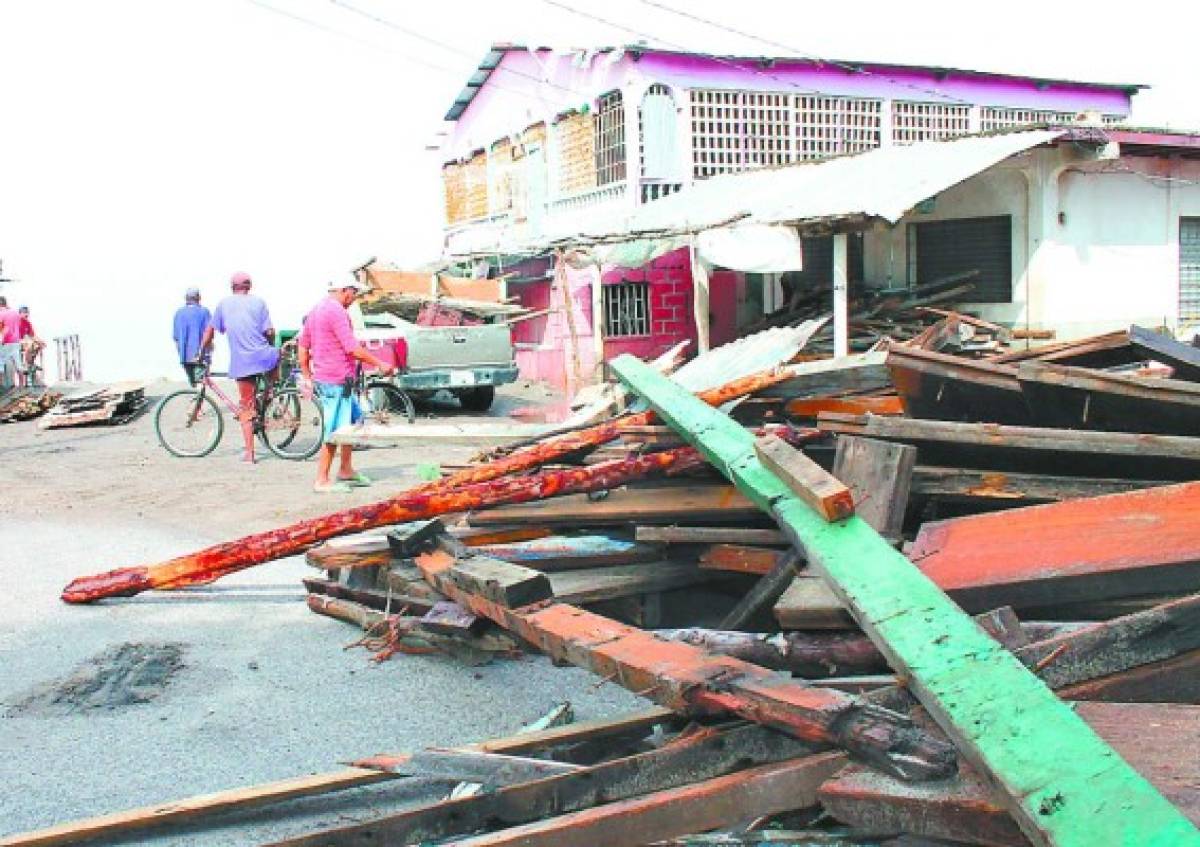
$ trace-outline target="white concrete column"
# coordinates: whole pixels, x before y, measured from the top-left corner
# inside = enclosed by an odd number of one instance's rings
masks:
[[[605,359],[604,340],[604,329],[605,323],[603,309],[602,267],[598,261],[591,263],[589,267],[592,278],[591,285],[592,323],[593,344],[597,374],[600,374]]]
[[[709,287],[709,279],[708,268],[700,257],[694,243],[689,248],[691,271],[693,286],[694,319],[697,331],[697,345],[699,353],[707,352],[710,348]]]
[[[626,167],[627,205],[634,207],[640,205],[641,167],[640,140],[640,122],[639,117],[641,100],[645,93],[647,86],[641,83],[629,85],[622,89],[622,102],[624,113],[624,124]]]
[[[843,357],[849,354],[848,339],[848,236],[844,231],[833,235],[833,302],[834,324],[834,357]]]

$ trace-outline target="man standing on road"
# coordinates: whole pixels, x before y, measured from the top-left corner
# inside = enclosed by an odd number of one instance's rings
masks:
[[[319,493],[348,492],[353,487],[370,485],[370,479],[352,467],[352,445],[343,443],[339,448],[328,442],[330,435],[340,427],[359,422],[363,416],[353,389],[358,361],[373,366],[384,375],[394,374],[395,368],[372,355],[355,339],[348,308],[366,287],[353,278],[329,283],[329,295],[314,307],[307,316],[297,342],[299,364],[304,379],[311,383],[323,410],[324,424],[324,442],[318,455],[317,474],[314,490]],[[329,479],[335,453],[339,452],[339,465],[336,480]]]
[[[266,304],[262,299],[250,293],[252,282],[249,274],[237,273],[231,277],[231,294],[218,303],[209,325],[204,331],[200,346],[202,355],[211,345],[215,330],[226,335],[230,349],[229,376],[237,381],[241,406],[239,414],[245,448],[242,461],[251,465],[255,462],[254,444],[255,390],[256,381],[261,375],[273,382],[279,359],[279,351],[273,346],[275,333]]]
[[[5,297],[0,296],[0,387],[8,383],[15,385],[19,369],[20,333],[20,316],[17,311],[9,308]],[[10,376],[7,381],[4,376],[6,370],[11,372]]]
[[[180,363],[186,373],[189,383],[194,387],[198,381],[201,364],[201,343],[206,330],[211,322],[211,312],[200,304],[200,290],[192,286],[185,291],[185,304],[175,312],[173,323],[173,337],[180,359]]]
[[[18,310],[19,320],[19,327],[18,331],[21,363],[23,372],[28,377],[23,377],[28,383],[26,387],[32,387],[36,376],[34,365],[45,344],[37,335],[29,317],[30,313],[28,306],[21,305]]]

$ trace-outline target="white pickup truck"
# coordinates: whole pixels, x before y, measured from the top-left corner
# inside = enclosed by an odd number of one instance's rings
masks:
[[[364,328],[356,329],[356,334],[375,355],[404,367],[392,380],[399,388],[418,399],[428,397],[440,390],[446,390],[457,396],[465,410],[486,411],[493,403],[496,386],[513,382],[517,379],[518,372],[514,357],[510,326],[503,322],[464,326],[420,326],[393,315],[367,315]],[[399,361],[404,345],[407,349],[406,361]],[[397,344],[403,338],[405,345]]]

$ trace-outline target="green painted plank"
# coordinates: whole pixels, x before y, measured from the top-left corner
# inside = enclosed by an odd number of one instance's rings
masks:
[[[892,666],[907,675],[912,691],[970,761],[993,780],[1022,829],[1034,844],[1061,847],[1200,846],[1200,834],[1195,827],[1013,656],[990,637],[973,620],[858,516],[830,524],[796,497],[754,455],[754,436],[723,413],[710,407],[631,356],[621,356],[611,366],[625,385],[648,401],[662,417],[763,510],[772,513],[786,533],[827,580]]]

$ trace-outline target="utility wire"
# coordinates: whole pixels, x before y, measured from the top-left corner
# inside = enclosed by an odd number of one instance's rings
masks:
[[[461,79],[462,73],[461,69],[452,68],[412,56],[406,52],[387,47],[325,25],[319,22],[258,0],[246,0],[253,5],[324,32],[397,57],[401,60],[449,75]],[[512,94],[534,100],[540,103],[541,99],[528,92],[509,88],[494,82],[492,86]]]
[[[546,4],[608,26],[664,45],[670,48],[694,54],[698,52],[686,46],[659,37],[555,0],[541,0]],[[705,57],[720,64],[728,66],[741,72],[750,71],[758,75],[768,78],[805,94],[819,95],[828,93],[802,87],[791,80],[785,79],[757,68],[738,63],[710,53],[702,53]]]
[[[380,16],[341,0],[329,0],[334,5],[422,42],[474,60],[476,55],[452,44],[440,40],[386,18]],[[580,94],[579,89],[560,84],[540,76],[515,69],[499,66],[492,71],[496,73],[506,73],[553,87],[572,94]]]
[[[690,12],[675,8],[657,0],[640,0],[644,4],[711,27],[785,51],[807,60],[836,67],[858,75],[877,76],[874,72],[860,66],[847,62],[827,59],[807,53],[785,44],[747,32],[732,27]],[[919,92],[936,96],[939,101],[954,102],[963,105],[975,105],[971,102],[933,89],[900,81],[892,77],[884,77],[884,79],[897,85]]]

